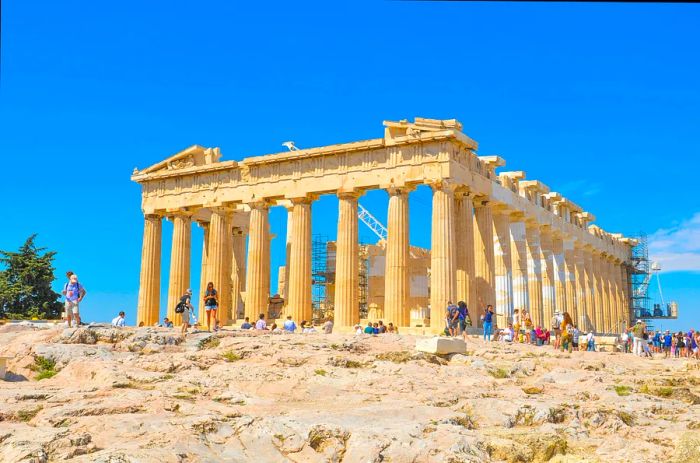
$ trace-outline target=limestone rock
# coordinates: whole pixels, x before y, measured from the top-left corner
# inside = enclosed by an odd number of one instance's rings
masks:
[[[466,343],[461,339],[457,338],[435,337],[425,339],[420,339],[416,341],[415,349],[422,352],[441,355],[456,354],[462,354],[466,353]]]

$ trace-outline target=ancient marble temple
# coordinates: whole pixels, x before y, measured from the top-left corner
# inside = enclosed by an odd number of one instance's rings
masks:
[[[466,300],[476,327],[483,302],[495,305],[498,326],[503,326],[516,309],[528,309],[535,323],[548,326],[554,311],[568,311],[581,328],[614,333],[630,318],[629,264],[634,240],[593,226],[594,216],[537,180],[527,180],[523,171],[502,171],[505,161],[499,156],[477,156],[477,143],[464,134],[458,121],[417,118],[413,121],[386,121],[382,138],[246,158],[240,161],[222,161],[220,150],[194,145],[146,169],[133,171],[132,180],[141,184],[144,228],[137,321],[150,325],[159,320],[162,220],[172,220],[173,230],[167,303],[168,317],[178,321],[173,307],[191,282],[191,227],[194,222],[204,229],[200,282],[212,281],[219,290],[221,322],[233,322],[240,312],[253,319],[266,311],[270,294],[270,251],[269,208],[280,205],[288,210],[287,293],[283,315],[292,315],[296,321],[312,319],[311,238],[312,204],[321,194],[336,195],[338,203],[334,309],[335,325],[342,328],[359,322],[358,198],[371,189],[383,189],[389,194],[383,319],[405,327],[409,324],[409,220],[431,221],[430,299],[435,329],[442,330],[442,313],[448,301]],[[410,216],[408,195],[417,185],[429,185],[432,190],[432,218]]]

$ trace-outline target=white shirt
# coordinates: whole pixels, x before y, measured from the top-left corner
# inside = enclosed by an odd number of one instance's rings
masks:
[[[594,337],[593,333],[588,333],[587,337],[586,335],[587,342],[593,341]]]
[[[113,326],[120,327],[124,327],[125,325],[125,318],[121,317],[122,316],[117,316],[111,322]]]

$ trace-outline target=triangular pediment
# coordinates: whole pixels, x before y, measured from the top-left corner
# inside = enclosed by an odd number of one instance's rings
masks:
[[[198,145],[193,145],[177,153],[164,160],[157,163],[145,169],[135,172],[139,174],[149,174],[162,171],[167,171],[202,166],[219,162],[221,155],[219,147],[212,148],[208,148]]]

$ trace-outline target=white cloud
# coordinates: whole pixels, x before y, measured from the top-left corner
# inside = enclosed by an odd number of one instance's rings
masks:
[[[682,271],[689,271],[700,272],[700,211],[689,219],[666,229],[660,229],[648,237],[649,252],[650,260],[659,262],[663,272]]]

